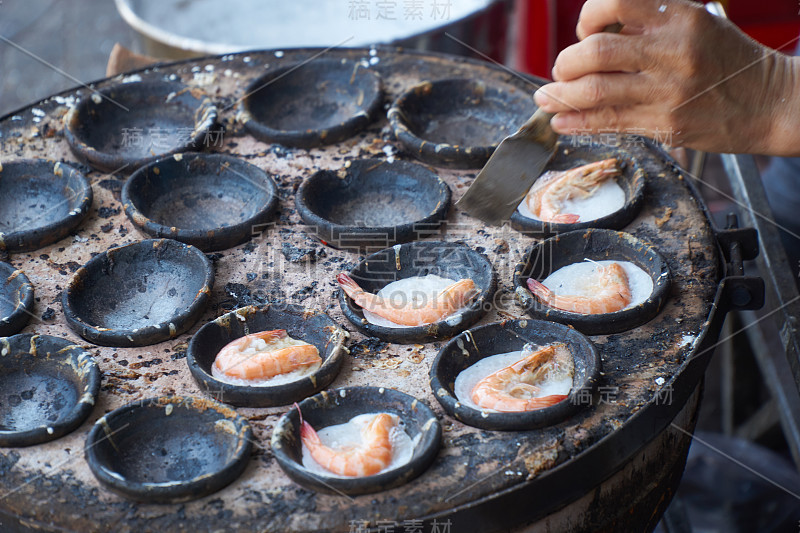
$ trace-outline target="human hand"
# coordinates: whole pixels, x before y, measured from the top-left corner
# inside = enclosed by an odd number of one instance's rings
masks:
[[[742,152],[788,155],[800,155],[800,87],[794,87],[800,74],[800,66],[794,58],[776,52],[752,40],[726,19],[711,15],[699,4],[681,0],[588,0],[583,6],[577,30],[580,41],[560,52],[553,69],[553,82],[536,91],[536,103],[544,110],[556,114],[551,123],[555,131],[565,134],[592,131],[639,132],[651,137],[669,137],[673,145],[717,152]],[[601,33],[604,27],[617,22],[624,25],[621,34]]]

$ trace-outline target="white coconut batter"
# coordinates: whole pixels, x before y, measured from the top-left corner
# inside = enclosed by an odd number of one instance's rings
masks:
[[[348,445],[359,445],[362,441],[361,432],[364,427],[370,423],[379,412],[358,415],[346,423],[327,427],[317,430],[318,435],[323,444],[334,449],[339,449]],[[388,413],[397,423],[390,433],[390,440],[392,447],[392,459],[388,466],[378,473],[385,472],[399,467],[411,461],[415,447],[419,443],[420,433],[413,441],[403,428],[404,424],[395,414]],[[313,459],[307,447],[302,445],[302,465],[310,472],[326,477],[351,478],[351,476],[343,476],[330,472]]]
[[[623,208],[626,200],[625,193],[621,186],[614,179],[609,179],[601,184],[592,195],[585,198],[567,199],[562,204],[561,213],[579,214],[579,222],[593,221],[611,214]],[[524,199],[519,205],[517,209],[524,217],[536,220],[542,220],[530,211]]]
[[[617,262],[623,269],[627,275],[632,298],[626,309],[640,304],[646,300],[652,292],[654,286],[653,281],[649,274],[633,263],[626,261],[617,261],[606,260],[602,261],[586,261],[572,264],[561,268],[551,274],[541,282],[557,295],[573,295],[591,297],[596,293],[596,273],[598,268]]]
[[[471,394],[478,382],[496,371],[509,366],[523,359],[522,351],[514,351],[485,357],[461,372],[457,376],[454,387],[455,396],[461,404],[474,409],[489,412],[499,412],[492,409],[481,408],[472,401]],[[539,393],[535,397],[540,397],[552,395],[568,395],[573,385],[573,381],[571,377],[558,380],[551,380],[541,384]]]
[[[413,302],[416,306],[429,302],[445,289],[460,280],[455,280],[431,274],[425,276],[415,276],[395,281],[390,283],[378,291],[377,295],[398,306],[404,305]],[[367,321],[372,324],[389,328],[406,328],[411,326],[397,324],[365,309],[363,313]],[[460,322],[460,314],[466,308],[463,308],[441,320],[454,325]]]

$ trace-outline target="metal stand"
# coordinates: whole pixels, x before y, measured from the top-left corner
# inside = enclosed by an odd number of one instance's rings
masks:
[[[761,253],[754,259],[766,285],[766,306],[761,312],[739,311],[738,317],[744,325],[738,331],[734,328],[731,334],[745,333],[771,399],[759,408],[757,412],[736,428],[731,422],[726,429],[736,436],[753,439],[763,434],[775,421],[779,422],[795,463],[800,467],[800,338],[798,334],[798,321],[800,317],[800,296],[766,197],[759,172],[752,156],[744,155],[722,154],[722,161],[738,206],[741,226],[756,228],[761,244]],[[770,339],[783,350],[784,358],[768,349]],[[770,331],[777,332],[778,342],[769,335]]]

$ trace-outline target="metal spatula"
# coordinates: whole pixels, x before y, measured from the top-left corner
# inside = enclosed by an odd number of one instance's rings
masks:
[[[521,126],[517,132],[505,138],[496,149],[465,194],[455,205],[469,214],[489,224],[500,226],[510,217],[542,172],[554,151],[558,135],[551,129],[550,122],[553,115],[537,109],[531,117]],[[622,24],[613,24],[604,28],[604,32],[617,33],[622,29]]]

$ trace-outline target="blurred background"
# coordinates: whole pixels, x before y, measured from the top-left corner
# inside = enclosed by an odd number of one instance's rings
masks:
[[[574,29],[583,0],[227,0],[0,0],[0,117],[52,94],[104,77],[111,52],[117,42],[131,51],[164,60],[266,48],[353,46],[386,43],[488,59],[546,78],[559,51],[575,41]],[[693,444],[681,489],[661,527],[664,531],[742,532],[797,531],[800,508],[800,478],[795,464],[800,456],[800,434],[791,434],[800,415],[800,406],[781,342],[781,324],[765,321],[741,334],[732,335],[757,317],[732,315],[726,330],[732,338],[720,347],[707,373],[705,395],[697,424],[704,444]],[[731,0],[724,3],[730,18],[750,35],[769,46],[790,52],[795,48],[800,31],[798,0]],[[684,165],[698,176],[702,195],[717,221],[736,209],[722,165],[717,155],[685,154]],[[762,169],[767,163],[766,158],[756,158]]]

